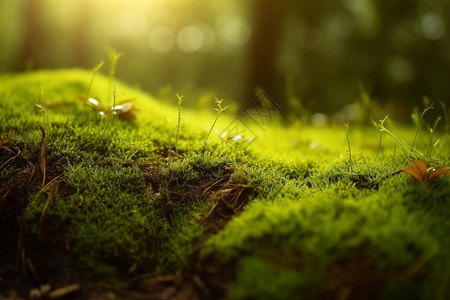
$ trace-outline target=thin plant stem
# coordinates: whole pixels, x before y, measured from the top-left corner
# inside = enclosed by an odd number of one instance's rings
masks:
[[[111,100],[109,92],[111,90],[113,82],[113,78],[115,73],[116,68],[118,59],[123,55],[122,53],[113,51],[110,54],[110,60],[111,64],[110,68],[109,77],[108,95],[108,102]]]
[[[377,152],[375,159],[376,160],[377,160],[380,153],[381,151],[382,153],[382,142],[383,132],[380,132],[379,144]]]
[[[216,117],[204,141],[204,143],[202,149],[202,154],[203,154],[206,148],[207,144],[207,142],[216,123],[221,113],[228,108],[228,106],[224,107],[221,106],[223,99],[220,100],[216,98],[216,100],[217,108],[214,108],[215,111],[217,111]]]
[[[394,148],[393,162],[393,166],[395,169],[396,165],[396,154],[398,142],[396,142]]]
[[[113,85],[113,118],[117,117],[116,116],[116,95],[118,91],[116,89],[115,82]]]
[[[348,145],[349,160],[350,166],[350,170],[351,176],[353,173],[353,163],[352,159],[351,146],[348,132],[349,128],[349,123],[346,123],[345,126],[345,133]]]
[[[104,136],[108,130],[111,125],[111,123],[115,117],[116,116],[115,103],[116,95],[118,91],[116,89],[114,83],[113,88],[113,93],[112,91],[114,101],[113,112],[113,116],[109,121],[101,137],[102,140]]]
[[[410,156],[414,158],[417,159],[412,150],[407,149],[399,139],[391,132],[384,126],[385,121],[387,120],[388,116],[387,116],[382,120],[380,120],[379,127],[381,132],[385,132],[391,136],[397,143],[408,160]]]
[[[93,82],[96,75],[98,71],[103,65],[103,61],[100,62],[100,63],[96,65],[93,69],[91,78],[86,95],[86,98],[89,98],[90,93]]]
[[[424,116],[429,110],[433,109],[433,103],[430,104],[430,105],[426,107],[420,116],[418,112],[416,112],[417,114],[417,123],[415,136],[413,140],[413,142],[411,146],[410,152],[412,153],[414,148],[415,143],[418,136],[418,134],[420,130],[422,121]]]
[[[178,156],[178,138],[180,126],[181,120],[181,111],[183,107],[182,106],[182,101],[183,97],[181,94],[181,96],[177,94],[176,95],[178,99],[178,120],[176,136],[175,149],[176,147],[176,153]]]

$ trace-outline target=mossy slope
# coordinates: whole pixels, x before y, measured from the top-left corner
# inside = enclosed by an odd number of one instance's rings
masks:
[[[196,298],[271,299],[379,299],[445,299],[450,297],[450,237],[450,179],[444,175],[429,184],[420,184],[411,177],[397,171],[406,161],[393,140],[384,137],[381,146],[377,129],[351,127],[349,132],[353,156],[350,162],[343,128],[288,127],[270,123],[255,141],[210,138],[205,152],[202,147],[214,114],[184,110],[177,146],[174,135],[177,122],[176,97],[173,105],[162,103],[135,89],[117,82],[118,99],[137,98],[133,104],[140,109],[135,120],[102,118],[76,97],[85,95],[90,77],[89,72],[78,70],[64,71],[49,71],[0,77],[0,140],[15,138],[0,149],[1,217],[2,265],[1,289],[12,283],[24,291],[36,284],[49,283],[55,288],[79,281],[89,294],[89,285],[85,277],[122,287],[116,291],[123,293],[137,284],[143,292],[154,296],[165,291],[164,286],[176,285],[181,296],[188,288]],[[440,143],[430,143],[427,134],[420,135],[415,147],[438,165],[450,165],[448,130],[435,134]],[[108,79],[98,75],[91,90],[92,97],[108,99]],[[398,127],[394,131],[404,140],[413,141],[415,129]],[[218,132],[234,121],[232,116],[222,115],[217,125]],[[19,273],[23,278],[14,282]]]

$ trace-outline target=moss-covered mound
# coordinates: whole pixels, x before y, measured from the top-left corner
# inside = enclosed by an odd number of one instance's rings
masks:
[[[197,299],[450,299],[450,180],[444,167],[450,165],[449,119],[444,115],[438,127],[427,130],[403,127],[382,123],[382,130],[351,123],[349,128],[284,125],[276,121],[251,125],[264,128],[256,133],[248,127],[247,136],[233,136],[226,130],[249,121],[223,113],[215,124],[217,115],[209,108],[202,111],[181,110],[180,120],[175,94],[173,103],[164,103],[122,83],[116,83],[117,94],[110,92],[111,82],[102,76],[96,78],[87,96],[91,73],[79,70],[48,71],[0,77],[0,291],[0,297],[56,298],[69,296],[75,299]],[[421,182],[400,169],[411,162],[409,156],[428,162],[428,175]],[[436,169],[443,174],[430,180]],[[114,100],[119,106],[111,110]]]

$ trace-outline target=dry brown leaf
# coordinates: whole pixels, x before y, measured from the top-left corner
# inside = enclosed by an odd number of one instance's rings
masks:
[[[399,170],[412,176],[420,182],[425,182],[429,183],[436,178],[444,174],[450,175],[450,169],[447,167],[432,168],[431,170],[428,163],[422,160],[411,158],[412,161],[415,167],[405,167]]]

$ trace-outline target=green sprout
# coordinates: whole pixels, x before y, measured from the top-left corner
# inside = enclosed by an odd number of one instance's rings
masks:
[[[352,165],[353,167],[352,155],[351,150],[351,146],[349,138],[349,132],[348,134],[349,128],[349,123],[345,123],[345,133],[347,141],[348,147],[349,159],[350,169],[350,173],[353,174],[353,170]]]
[[[103,66],[103,61],[102,61],[94,67],[92,71],[92,74],[91,78],[86,95],[86,97],[88,100],[89,96],[93,82],[99,69]]]
[[[181,120],[181,113],[182,107],[183,109],[182,102],[183,97],[181,94],[181,96],[176,93],[176,95],[178,99],[178,121],[176,135],[175,147],[176,149],[176,154],[178,154],[178,138],[180,126]]]
[[[407,148],[405,146],[396,136],[385,127],[385,122],[388,118],[388,116],[386,116],[383,120],[379,120],[379,124],[378,124],[380,132],[385,132],[391,136],[397,143],[404,154],[409,161],[409,157],[413,157],[413,158],[417,159],[412,150],[413,149],[410,150]]]
[[[42,114],[43,120],[43,126],[49,127],[49,124],[48,111],[46,107],[40,104],[36,103],[36,106]]]
[[[419,133],[424,115],[430,110],[433,109],[433,103],[432,103],[426,107],[420,115],[417,109],[415,109],[413,114],[412,117],[416,124],[416,131],[415,135],[411,148],[410,152],[413,152],[414,146]],[[424,102],[426,103],[429,102],[428,98],[424,98]]]
[[[113,85],[113,117],[117,116],[116,115],[116,95],[118,92],[116,89],[115,82]]]
[[[229,107],[230,106],[222,107],[222,105],[223,99],[219,100],[220,99],[216,98],[215,97],[217,106],[216,108],[213,108],[213,110],[217,111],[216,117],[206,137],[201,151],[202,151],[203,154],[205,150],[207,145],[207,142],[214,127],[221,113]]]
[[[379,140],[378,147],[376,155],[375,160],[377,160],[380,153],[383,155],[382,143],[383,131],[380,130],[380,135]],[[377,128],[378,128],[378,124],[372,119],[371,121],[373,125]]]
[[[111,63],[109,75],[109,83],[108,90],[107,94],[110,95],[109,92],[112,88],[113,83],[113,79],[115,72],[117,64],[118,59],[123,55],[122,53],[114,51],[111,51],[109,57]],[[111,98],[107,99],[110,100]]]

